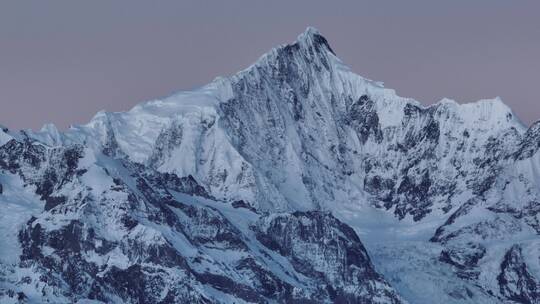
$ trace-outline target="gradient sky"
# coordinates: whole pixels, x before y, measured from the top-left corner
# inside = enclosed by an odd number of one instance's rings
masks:
[[[383,82],[402,96],[412,97],[428,105],[446,96],[464,102],[500,96],[527,125],[540,118],[540,101],[537,91],[540,86],[540,0],[500,0],[314,1],[238,1],[141,1],[137,0],[121,1],[23,1],[7,0],[0,3],[0,123],[15,129],[24,128],[39,129],[44,123],[52,122],[61,128],[74,124],[86,123],[98,110],[118,111],[127,110],[139,102],[208,83],[217,76],[233,74],[249,65],[273,46],[293,41],[308,25],[318,28],[341,59],[360,75]]]

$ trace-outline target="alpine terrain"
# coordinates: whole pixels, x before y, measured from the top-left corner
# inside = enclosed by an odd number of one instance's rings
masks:
[[[462,105],[447,99],[426,107],[411,99],[401,97],[381,84],[356,75],[338,59],[323,35],[310,27],[292,43],[274,48],[251,66],[233,76],[220,78],[201,88],[141,104],[126,112],[99,112],[89,123],[61,132],[50,124],[37,131],[12,131],[3,126],[0,131],[0,303],[445,303],[540,303],[540,122],[527,128],[499,98]]]

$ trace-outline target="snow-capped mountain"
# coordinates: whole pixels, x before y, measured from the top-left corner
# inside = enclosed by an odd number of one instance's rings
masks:
[[[380,83],[356,75],[338,59],[325,38],[316,30],[309,27],[295,42],[272,49],[251,66],[233,76],[220,78],[201,88],[141,104],[126,112],[100,112],[88,123],[62,132],[47,124],[40,132],[0,129],[0,301],[7,303],[277,303],[540,303],[540,126],[535,123],[528,129],[499,98],[463,105],[447,99],[426,107],[411,99],[400,97]]]

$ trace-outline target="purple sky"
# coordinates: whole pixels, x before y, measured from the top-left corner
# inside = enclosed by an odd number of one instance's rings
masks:
[[[426,104],[448,97],[463,102],[499,96],[527,123],[540,119],[540,100],[536,92],[540,84],[540,0],[462,0],[444,1],[422,0],[394,1],[246,1],[103,1],[8,1],[0,3],[0,123],[13,128],[40,128],[45,122],[52,122],[62,128],[86,122],[99,110],[117,111],[126,110],[139,102],[208,83],[217,76],[233,74],[249,65],[273,46],[293,41],[309,24],[318,28],[329,41],[337,55],[360,75],[383,82],[402,96],[412,97]]]

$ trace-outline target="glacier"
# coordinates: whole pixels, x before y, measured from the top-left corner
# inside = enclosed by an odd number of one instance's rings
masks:
[[[462,105],[448,98],[427,107],[410,98],[402,98],[379,82],[356,75],[338,58],[326,39],[311,26],[293,42],[274,48],[249,67],[231,76],[218,78],[201,88],[142,103],[125,112],[99,112],[87,124],[60,131],[48,124],[39,131],[25,130],[18,132],[0,128],[0,202],[3,207],[0,224],[0,302],[111,303],[475,303],[540,303],[540,152],[540,124],[526,126],[498,97]]]

